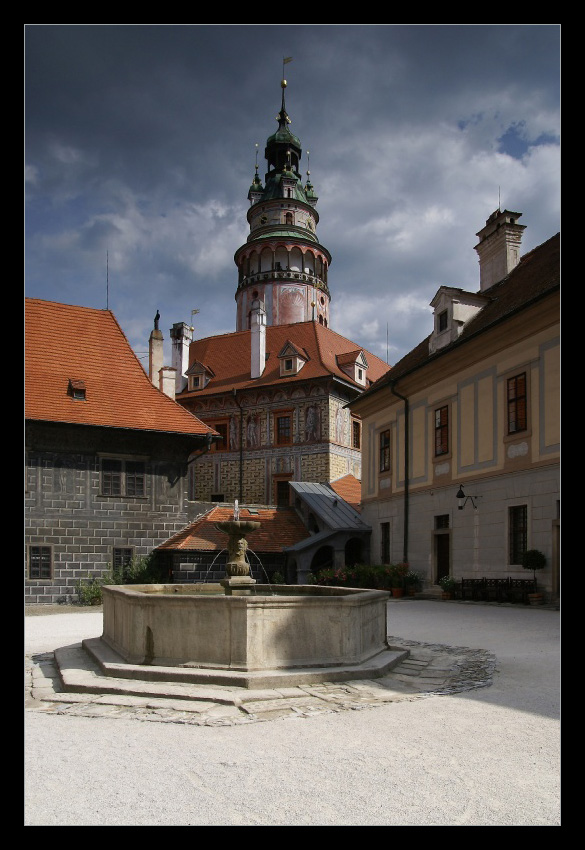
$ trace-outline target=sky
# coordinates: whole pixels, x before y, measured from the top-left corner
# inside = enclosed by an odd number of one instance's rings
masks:
[[[560,24],[152,24],[26,24],[25,29],[25,296],[112,311],[144,367],[148,369],[148,341],[158,309],[167,365],[171,363],[170,327],[177,321],[193,325],[195,338],[235,332],[237,272],[233,256],[249,235],[247,196],[258,156],[259,174],[264,180],[266,139],[276,131],[284,69],[290,129],[301,140],[303,184],[308,170],[317,196],[318,240],[333,255],[328,278],[331,328],[392,365],[432,332],[431,300],[441,285],[479,290],[476,234],[497,207],[522,213],[524,254],[560,231]]]

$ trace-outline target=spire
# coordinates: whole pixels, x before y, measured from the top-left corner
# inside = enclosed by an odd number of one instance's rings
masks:
[[[256,155],[255,174],[248,193],[248,198],[252,205],[253,204],[260,200],[264,191],[264,187],[258,173],[258,143],[256,143]]]

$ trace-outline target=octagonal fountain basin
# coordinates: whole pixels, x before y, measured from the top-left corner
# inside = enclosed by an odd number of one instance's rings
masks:
[[[84,641],[83,645],[96,659],[106,674],[118,677],[262,687],[382,676],[408,653],[392,651],[387,642],[387,591],[315,586],[277,586],[257,584],[245,595],[228,595],[220,585],[172,584],[111,586],[103,587],[103,633],[101,638]]]

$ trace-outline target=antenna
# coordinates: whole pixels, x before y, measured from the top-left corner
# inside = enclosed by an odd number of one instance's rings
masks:
[[[106,267],[106,309],[109,309],[109,252],[107,252]]]
[[[498,211],[501,211],[501,204],[500,189],[500,185],[498,188]]]
[[[387,324],[387,366],[389,362],[389,351],[388,344],[389,346],[388,339],[388,321]]]

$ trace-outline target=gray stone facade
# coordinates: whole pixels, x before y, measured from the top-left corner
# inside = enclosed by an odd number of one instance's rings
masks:
[[[206,507],[187,502],[187,459],[194,446],[193,438],[182,435],[132,432],[124,430],[35,423],[27,423],[26,447],[25,538],[25,600],[27,604],[77,601],[76,583],[80,580],[102,576],[111,569],[115,549],[130,551],[133,557],[147,556],[157,546],[182,528]],[[104,496],[102,484],[102,461],[107,457],[140,459],[144,473],[142,496]],[[40,552],[47,558],[42,573],[48,572],[50,558],[50,577],[31,578],[31,554]]]

